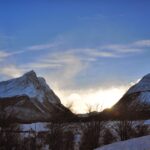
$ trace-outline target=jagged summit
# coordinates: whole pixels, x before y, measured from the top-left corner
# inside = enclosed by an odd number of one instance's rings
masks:
[[[50,100],[49,101],[58,103],[61,101],[58,98],[54,100],[51,96],[52,91],[46,83],[44,79],[40,77],[37,77],[35,72],[33,71],[31,71],[24,74],[24,75],[18,78],[12,79],[4,82],[0,82],[0,97],[4,97],[19,96],[26,95],[32,98],[36,98],[35,97],[41,102],[42,102],[46,99]],[[46,94],[46,98],[45,96]]]
[[[150,74],[145,75],[137,84],[136,84],[129,89],[127,93],[128,94],[140,92],[143,92],[150,91]]]
[[[37,76],[34,70],[32,70],[28,72],[23,75],[24,77],[31,78],[37,78]]]
[[[44,78],[40,77],[37,77],[36,73],[32,70],[24,74],[23,76],[6,81],[0,82],[0,106],[1,110],[0,111],[3,110],[8,113],[7,116],[11,115],[18,120],[20,120],[23,122],[41,121],[50,119],[51,118],[58,116],[59,116],[61,112],[63,114],[66,110],[66,108],[61,104],[60,100],[57,96],[53,91],[54,90],[50,89],[46,82]]]
[[[143,77],[142,80],[142,81],[145,80],[149,80],[150,82],[150,73],[149,73]]]

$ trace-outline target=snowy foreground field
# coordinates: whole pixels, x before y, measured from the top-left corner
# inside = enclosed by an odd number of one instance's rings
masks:
[[[136,138],[125,141],[118,142],[104,146],[100,148],[94,149],[97,150],[150,150],[150,134],[149,136],[145,136],[138,138]]]

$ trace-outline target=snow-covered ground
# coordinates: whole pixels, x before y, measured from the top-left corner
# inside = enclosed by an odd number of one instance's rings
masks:
[[[122,141],[107,145],[100,148],[94,149],[97,150],[150,150],[150,134],[149,136],[145,136],[137,138],[131,139],[126,141]]]
[[[24,131],[26,131],[33,130],[37,132],[42,131],[48,131],[48,128],[46,128],[47,123],[44,123],[40,122],[38,123],[24,124],[21,125],[21,129]]]

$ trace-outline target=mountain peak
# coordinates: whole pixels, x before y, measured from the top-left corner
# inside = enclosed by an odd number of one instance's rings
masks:
[[[8,115],[11,115],[19,120],[23,121],[21,122],[39,121],[51,118],[56,117],[63,114],[60,113],[65,113],[66,109],[61,103],[59,97],[57,97],[53,91],[53,90],[49,88],[49,87],[44,79],[45,78],[37,77],[36,73],[33,70],[26,73],[22,76],[17,78],[11,79],[7,81],[0,82],[0,109],[2,105],[2,109],[3,108],[3,104],[5,104],[5,108],[4,109],[7,111]],[[0,111],[1,114],[1,109]]]
[[[37,78],[37,76],[34,70],[32,70],[28,72],[23,75],[23,76],[28,77]]]
[[[143,81],[149,81],[150,83],[150,73],[146,75],[140,80]]]
[[[143,91],[147,92],[145,91],[150,91],[150,74],[145,75],[137,84],[136,84],[129,88],[129,89],[126,94],[128,94],[140,92],[145,92]]]
[[[26,73],[22,76],[18,78],[12,79],[4,82],[0,82],[0,97],[7,97],[18,96],[26,95],[32,98],[35,98],[41,102],[45,101],[45,99],[53,103],[60,103],[60,102],[59,98],[54,98],[56,99],[51,98],[52,92],[52,91],[47,84],[45,80],[40,78],[39,76],[38,78],[36,74],[33,70]]]

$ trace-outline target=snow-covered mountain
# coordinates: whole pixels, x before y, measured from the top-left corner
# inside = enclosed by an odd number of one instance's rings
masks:
[[[25,122],[30,122],[47,121],[59,119],[65,116],[66,115],[71,115],[71,112],[61,104],[60,100],[55,94],[49,87],[44,79],[45,78],[37,77],[35,72],[34,71],[30,71],[22,76],[22,77],[17,78],[6,81],[0,82],[0,119],[14,120],[20,122],[27,123]]]
[[[119,102],[116,103],[113,107],[114,110],[118,110],[118,112],[120,112],[125,111],[125,112],[129,111],[129,112],[131,111],[142,112],[140,111],[145,112],[149,112],[150,110],[150,74],[145,75],[138,83],[137,83],[131,87],[129,89],[119,101]]]

